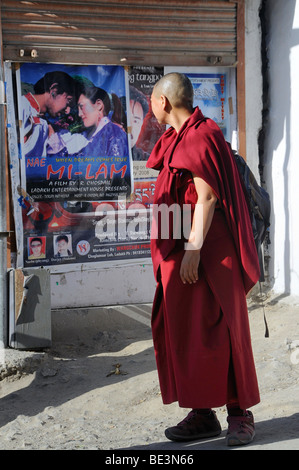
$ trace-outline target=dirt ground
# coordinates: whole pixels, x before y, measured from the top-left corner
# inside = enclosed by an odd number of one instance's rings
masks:
[[[3,379],[0,383],[0,450],[7,450],[87,450],[161,450],[182,450],[189,452],[200,450],[225,450],[226,416],[224,407],[216,410],[224,432],[217,438],[184,444],[169,442],[164,435],[164,428],[175,424],[184,417],[188,410],[178,408],[177,404],[164,406],[161,401],[149,323],[150,315],[150,305],[125,307],[146,320],[142,323],[131,319],[131,326],[127,329],[114,327],[104,331],[94,328],[74,333],[62,341],[61,335],[53,333],[53,347],[43,355],[43,360],[33,373],[17,373]],[[270,334],[269,338],[264,337],[263,311],[255,298],[248,302],[252,334],[253,346],[261,395],[261,403],[252,409],[255,417],[257,434],[253,443],[239,449],[243,450],[268,449],[290,450],[299,448],[299,300],[271,295],[265,301],[265,308]]]

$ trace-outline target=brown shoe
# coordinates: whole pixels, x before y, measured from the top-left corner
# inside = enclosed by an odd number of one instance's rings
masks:
[[[231,446],[244,445],[250,443],[253,439],[255,435],[255,429],[253,415],[250,411],[246,411],[245,416],[228,416],[227,419],[228,425],[228,429],[226,437],[226,445]]]
[[[194,409],[176,426],[165,429],[165,434],[168,439],[175,441],[188,441],[211,437],[219,435],[221,432],[221,427],[215,412],[211,410],[210,414],[202,414],[198,412],[198,410]]]

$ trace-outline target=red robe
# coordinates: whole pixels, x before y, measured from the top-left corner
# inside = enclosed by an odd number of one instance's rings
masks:
[[[170,233],[169,239],[151,239],[152,261],[157,284],[152,314],[152,331],[162,397],[165,404],[178,401],[180,406],[195,408],[218,407],[236,400],[242,408],[248,408],[259,402],[259,393],[252,351],[246,298],[246,294],[259,279],[259,264],[253,237],[248,209],[237,168],[231,151],[216,123],[205,118],[197,107],[191,116],[184,124],[178,133],[172,128],[166,131],[157,143],[146,166],[160,170],[156,185],[154,204],[170,206],[174,203],[195,205],[197,198],[192,173],[206,181],[216,194],[218,200],[212,223],[201,250],[201,257],[199,269],[199,281],[191,285],[182,283],[179,274],[180,266],[184,253],[184,240]]]

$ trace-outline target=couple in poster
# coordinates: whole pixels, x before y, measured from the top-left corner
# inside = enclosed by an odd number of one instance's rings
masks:
[[[39,188],[42,196],[44,187],[47,194],[53,181],[68,182],[76,182],[78,187],[85,182],[87,164],[92,164],[88,174],[96,174],[102,163],[102,172],[108,182],[110,174],[121,175],[126,194],[130,192],[130,180],[131,176],[126,116],[125,109],[121,102],[125,95],[119,98],[115,93],[107,93],[104,88],[98,87],[87,77],[81,74],[73,76],[62,70],[52,70],[47,72],[36,82],[32,85],[31,90],[21,96],[19,110],[23,124],[21,139],[25,161],[26,182],[30,195],[33,189]],[[64,191],[64,197],[76,199],[73,187],[72,192]],[[26,72],[21,68],[21,81],[22,85],[26,84]],[[115,82],[121,80],[117,75]],[[55,199],[64,199],[58,195]],[[110,176],[110,185],[113,178]]]

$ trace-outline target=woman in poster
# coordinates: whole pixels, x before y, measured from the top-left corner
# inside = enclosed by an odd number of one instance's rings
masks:
[[[120,101],[116,95],[112,94],[113,106],[113,112],[110,121],[109,116],[112,107],[110,97],[106,91],[101,88],[93,86],[84,86],[80,94],[77,105],[78,107],[78,114],[84,124],[85,130],[80,134],[72,134],[67,131],[62,131],[53,135],[49,140],[47,154],[54,154],[88,157],[99,156],[129,157],[127,135],[124,129],[126,125],[125,113],[123,111]]]

